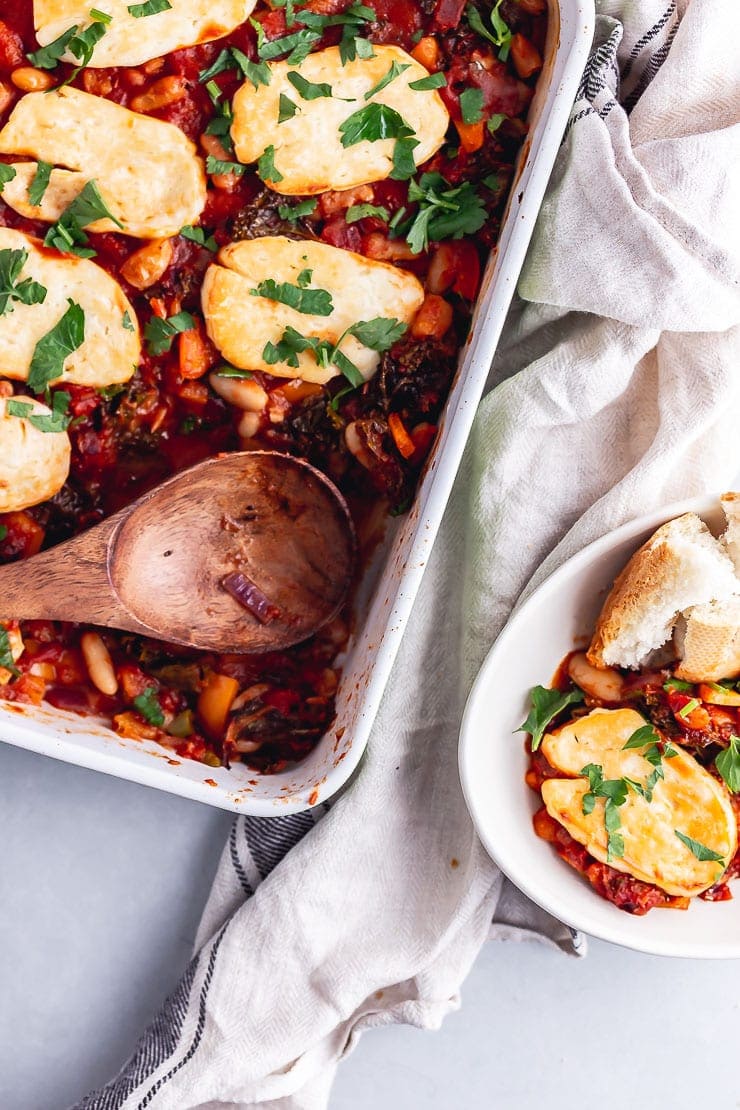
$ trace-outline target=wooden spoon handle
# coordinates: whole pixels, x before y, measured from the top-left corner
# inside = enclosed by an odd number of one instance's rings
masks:
[[[112,626],[138,632],[150,631],[128,612],[120,602],[109,580],[108,567],[108,551],[110,538],[128,512],[120,513],[60,546],[0,568],[0,619],[49,619]]]

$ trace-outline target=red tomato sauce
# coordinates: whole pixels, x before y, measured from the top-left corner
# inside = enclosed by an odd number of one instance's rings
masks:
[[[373,380],[348,393],[343,378],[318,386],[254,372],[269,401],[245,433],[243,413],[214,392],[207,375],[223,361],[206,336],[200,304],[200,284],[214,253],[180,235],[171,239],[172,259],[157,281],[142,290],[128,280],[144,243],[121,234],[89,234],[96,261],[116,279],[135,308],[142,332],[153,316],[168,317],[185,310],[195,318],[195,330],[175,337],[170,352],[154,357],[143,343],[140,363],[130,383],[102,390],[58,383],[70,396],[72,463],[67,483],[53,499],[30,509],[0,514],[0,563],[28,557],[99,522],[169,476],[221,451],[273,448],[308,459],[339,485],[355,516],[360,539],[376,532],[379,507],[396,514],[407,510],[430,448],[470,321],[483,263],[496,240],[537,75],[520,76],[513,56],[472,31],[459,0],[373,0],[376,17],[359,32],[375,43],[394,43],[418,54],[429,70],[445,73],[449,86],[442,90],[452,118],[445,147],[416,173],[440,172],[452,188],[470,181],[486,206],[486,224],[473,236],[435,242],[415,256],[389,226],[398,212],[417,213],[406,182],[388,180],[345,193],[323,193],[309,215],[288,223],[278,209],[308,198],[279,196],[264,186],[252,166],[240,177],[211,175],[201,225],[218,246],[268,233],[307,236],[412,270],[432,296],[416,335],[413,326],[384,357]],[[82,627],[47,621],[21,622],[24,649],[14,671],[0,668],[0,697],[104,715],[123,736],[154,738],[181,755],[215,765],[241,760],[262,771],[278,771],[307,754],[331,724],[340,671],[335,659],[348,639],[348,615],[286,653],[217,657],[110,630],[99,630],[119,681],[116,695],[104,695],[91,682],[81,649]],[[249,20],[231,34],[130,68],[84,69],[71,80],[76,87],[180,127],[204,156],[215,149],[207,128],[216,111],[200,74],[230,45],[257,60],[257,35]],[[37,50],[31,0],[5,0],[0,19],[0,127],[22,95],[16,71],[31,64],[26,55]],[[499,15],[541,55],[547,25],[544,0],[503,0]],[[259,5],[253,14],[268,41],[286,34],[285,8]],[[17,215],[0,197],[0,224],[43,239],[49,226]],[[481,120],[470,129],[461,118],[460,93],[466,86],[482,91]],[[213,76],[225,102],[244,80],[235,68]],[[349,0],[309,0],[305,7],[324,16],[344,12]],[[387,219],[373,214],[349,223],[346,210],[355,202],[385,207]],[[329,26],[312,50],[339,42],[342,26]],[[70,77],[74,68],[62,63],[49,73],[55,84]],[[496,112],[508,117],[493,131],[484,124]],[[22,383],[12,383],[16,396],[26,391]]]

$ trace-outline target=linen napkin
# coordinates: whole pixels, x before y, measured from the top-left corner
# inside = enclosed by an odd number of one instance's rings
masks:
[[[236,819],[197,937],[196,954],[185,976],[116,1080],[79,1103],[80,1110],[231,1108],[324,1110],[336,1065],[366,1028],[399,1021],[433,1029],[459,1002],[460,986],[487,935],[515,940],[535,936],[576,952],[581,939],[528,902],[503,879],[474,836],[457,780],[456,747],[462,703],[475,671],[529,579],[528,592],[571,553],[631,517],[675,498],[726,486],[740,467],[739,104],[740,5],[732,0],[601,0],[595,42],[550,185],[484,402],[359,775],[329,810],[272,820]]]

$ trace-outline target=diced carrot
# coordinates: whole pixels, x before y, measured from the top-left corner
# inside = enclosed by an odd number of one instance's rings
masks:
[[[205,685],[198,698],[197,709],[206,731],[214,738],[222,738],[230,709],[237,694],[239,686],[237,680],[226,675],[214,673],[208,677]]]
[[[414,427],[410,433],[415,447],[415,451],[412,461],[415,464],[420,464],[426,457],[436,437],[438,429],[436,425],[425,422],[422,422]]]
[[[427,293],[421,307],[417,313],[411,326],[411,333],[413,337],[418,339],[429,338],[441,339],[451,326],[453,318],[453,311],[451,305],[442,297],[433,293]]]
[[[395,444],[400,454],[407,459],[411,457],[415,452],[416,448],[414,443],[407,431],[399,414],[395,413],[391,413],[388,418],[388,425]]]
[[[704,702],[715,705],[734,706],[740,706],[740,695],[737,691],[710,684],[700,684],[698,688],[698,697]]]
[[[418,43],[411,52],[411,56],[418,62],[426,68],[431,71],[435,70],[438,66],[440,55],[440,51],[438,43],[434,36],[425,36],[420,39]]]
[[[481,120],[475,123],[467,124],[460,120],[455,120],[454,122],[459,136],[461,148],[467,153],[472,153],[478,150],[483,146],[485,134],[485,121]]]
[[[146,723],[135,713],[128,711],[113,716],[113,725],[116,732],[125,738],[138,739],[156,739],[160,733],[156,727]]]
[[[195,327],[182,333],[179,338],[179,367],[182,377],[188,379],[196,379],[202,377],[216,361],[214,353],[204,331],[201,323],[197,322]]]
[[[511,40],[510,53],[515,68],[519,76],[526,79],[541,69],[543,63],[541,55],[532,42],[520,33],[515,33]]]
[[[271,391],[270,397],[277,393],[281,395],[292,404],[313,396],[320,394],[323,390],[322,386],[316,383],[307,382],[300,379],[294,379],[279,387]]]

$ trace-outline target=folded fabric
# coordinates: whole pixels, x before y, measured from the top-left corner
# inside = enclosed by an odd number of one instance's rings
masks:
[[[598,5],[597,36],[537,229],[485,400],[359,775],[329,811],[276,820],[236,819],[205,913],[192,966],[117,1079],[79,1104],[88,1110],[264,1107],[273,1110],[320,1110],[326,1106],[336,1064],[366,1028],[400,1021],[432,1029],[459,1003],[459,988],[486,936],[539,937],[572,952],[581,941],[513,890],[483,851],[473,831],[459,788],[456,765],[457,734],[464,697],[476,669],[529,579],[531,589],[575,550],[634,515],[681,496],[723,487],[740,468],[740,295],[738,281],[739,64],[740,14],[736,0],[606,0]]]

